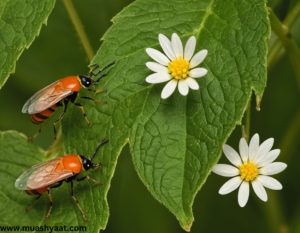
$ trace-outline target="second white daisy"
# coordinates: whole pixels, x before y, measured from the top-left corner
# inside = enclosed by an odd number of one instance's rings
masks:
[[[259,135],[255,134],[252,138],[248,147],[246,140],[242,137],[239,144],[240,155],[231,147],[225,144],[223,147],[223,152],[228,159],[234,166],[223,164],[218,164],[213,167],[212,171],[219,175],[227,177],[233,177],[220,188],[219,193],[222,195],[228,194],[236,189],[240,186],[238,194],[238,202],[241,207],[245,206],[248,200],[249,194],[249,182],[251,182],[254,190],[258,197],[263,201],[267,201],[267,194],[264,187],[275,190],[279,190],[282,189],[282,185],[275,179],[269,176],[279,173],[284,170],[287,166],[285,163],[279,162],[272,162],[277,158],[280,153],[280,149],[271,150],[274,142],[273,137],[265,141],[259,146]]]
[[[160,83],[164,82],[169,81],[163,89],[161,96],[162,99],[167,99],[175,90],[178,83],[178,91],[185,97],[188,93],[190,88],[194,90],[198,90],[200,85],[193,79],[201,77],[207,74],[207,70],[203,68],[194,68],[197,66],[204,60],[207,55],[207,50],[202,50],[197,53],[193,56],[195,50],[196,44],[196,39],[194,36],[190,37],[186,44],[184,51],[182,43],[179,37],[176,33],[173,33],[171,41],[165,36],[163,34],[159,34],[159,42],[162,48],[166,55],[157,50],[151,48],[147,48],[146,51],[151,58],[157,62],[147,62],[146,65],[147,67],[156,73],[150,75],[145,79],[149,83]]]

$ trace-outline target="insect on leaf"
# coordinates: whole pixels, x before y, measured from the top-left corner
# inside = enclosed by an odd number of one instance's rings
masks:
[[[71,195],[71,186],[69,182],[56,189],[50,191],[53,201],[53,206],[49,220],[45,219],[50,206],[49,198],[46,192],[32,208],[25,214],[26,209],[33,204],[37,196],[32,196],[28,195],[23,191],[15,188],[15,182],[20,175],[30,167],[49,160],[45,155],[45,151],[40,148],[33,142],[28,142],[26,136],[15,131],[0,132],[0,173],[2,178],[0,180],[0,227],[20,227],[21,230],[24,227],[32,227],[24,231],[50,232],[50,227],[58,227],[58,231],[63,231],[65,225],[69,230],[69,227],[86,227],[81,231],[93,232],[88,224],[83,221],[82,215]],[[87,197],[85,193],[95,189],[100,189],[102,187],[88,181],[83,181],[79,183],[75,181],[74,190],[74,195],[81,205],[84,211],[90,209],[94,209],[93,204]],[[89,154],[92,154],[96,148],[92,148]],[[89,213],[86,218],[93,220]],[[100,169],[92,171],[101,173]],[[83,205],[84,202],[89,203]],[[43,228],[47,225],[47,229]]]

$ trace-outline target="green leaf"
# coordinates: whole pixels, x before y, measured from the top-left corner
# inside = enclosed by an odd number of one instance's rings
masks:
[[[0,3],[0,89],[5,83],[11,73],[15,71],[16,62],[24,49],[29,47],[37,35],[39,34],[42,24],[46,24],[47,19],[51,12],[55,4],[55,0],[1,0]]]
[[[220,158],[223,145],[236,125],[240,123],[253,89],[261,99],[266,83],[266,62],[267,46],[266,41],[269,37],[270,30],[265,1],[227,0],[208,0],[204,1],[180,0],[176,1],[138,0],[125,9],[113,19],[114,24],[104,36],[104,42],[93,61],[102,67],[115,60],[116,64],[101,81],[96,89],[108,89],[107,94],[95,94],[90,96],[109,103],[105,105],[86,100],[80,100],[86,110],[86,114],[93,127],[89,128],[78,108],[71,106],[63,122],[65,149],[70,153],[85,154],[97,145],[105,137],[111,141],[96,158],[104,164],[103,174],[96,173],[97,180],[105,183],[100,192],[93,191],[92,196],[101,229],[105,228],[109,216],[107,200],[107,193],[116,167],[118,156],[124,145],[129,142],[133,160],[137,173],[152,195],[175,215],[183,229],[189,231],[193,221],[192,207],[195,196],[206,180],[212,168]],[[144,50],[151,47],[162,51],[158,42],[158,34],[163,32],[169,39],[174,31],[180,36],[184,45],[190,36],[195,36],[197,40],[196,51],[207,49],[209,54],[200,66],[208,69],[208,74],[202,78],[197,79],[201,89],[197,91],[190,90],[188,97],[181,96],[177,90],[169,99],[161,100],[160,95],[165,83],[152,85],[145,82],[145,78],[152,73],[144,64],[151,59]],[[81,91],[80,96],[88,95],[86,91]]]
[[[44,220],[49,210],[49,199],[47,193],[43,195],[33,208],[26,213],[23,211],[34,203],[36,196],[31,196],[20,190],[14,187],[16,179],[25,171],[32,166],[48,160],[45,156],[45,152],[32,142],[28,142],[25,136],[15,131],[0,132],[0,172],[1,176],[0,183],[0,226],[33,226],[42,227],[46,226],[50,227],[60,227],[67,226],[67,232],[69,232],[69,227],[86,226],[86,232],[95,232],[100,227],[97,223],[96,213],[101,211],[94,208],[90,193],[91,190],[96,193],[103,188],[88,180],[74,183],[74,195],[80,204],[82,208],[86,213],[86,217],[91,224],[90,226],[83,221],[82,215],[71,195],[71,190],[70,183],[65,183],[59,188],[50,191],[53,201],[53,207],[48,221]],[[51,232],[48,230],[39,228],[39,232]],[[103,173],[99,169],[89,173]],[[92,154],[96,148],[94,148],[88,152]],[[94,174],[89,174],[92,178]],[[82,177],[82,174],[78,177]]]

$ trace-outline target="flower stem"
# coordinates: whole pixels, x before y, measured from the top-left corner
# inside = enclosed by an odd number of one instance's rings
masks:
[[[251,106],[251,97],[250,97],[247,107],[244,117],[245,117],[245,122],[243,126],[242,127],[242,136],[247,142],[247,143],[249,142],[250,126],[250,122]]]
[[[88,39],[83,27],[83,26],[71,0],[62,0],[65,6],[73,24],[77,33],[82,44],[89,61],[93,61],[92,60],[94,56],[94,53]]]

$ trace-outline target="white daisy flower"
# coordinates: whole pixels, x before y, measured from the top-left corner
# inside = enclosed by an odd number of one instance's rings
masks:
[[[185,97],[188,93],[190,88],[194,90],[199,90],[199,85],[194,79],[206,75],[207,70],[203,68],[194,68],[197,66],[204,60],[207,55],[207,50],[202,50],[197,53],[193,56],[195,50],[196,44],[196,39],[194,36],[190,37],[186,44],[184,52],[182,43],[179,37],[176,33],[173,33],[171,41],[163,34],[159,34],[158,38],[161,46],[166,55],[157,50],[151,48],[147,48],[146,51],[151,58],[157,62],[147,62],[146,65],[147,67],[156,73],[150,75],[145,79],[149,83],[160,83],[164,82],[169,81],[165,86],[162,92],[161,96],[162,100],[168,98],[175,90],[178,83],[178,91]]]
[[[236,189],[240,186],[238,194],[238,202],[241,207],[245,206],[248,200],[249,194],[249,182],[251,182],[254,190],[258,197],[263,201],[267,202],[267,194],[264,187],[275,190],[282,190],[282,185],[275,179],[267,175],[273,175],[282,172],[287,166],[287,164],[280,162],[272,162],[277,158],[280,153],[280,149],[271,150],[274,142],[273,138],[268,139],[259,146],[259,135],[255,134],[250,141],[249,148],[245,139],[241,138],[239,145],[240,156],[233,148],[228,145],[224,144],[223,151],[225,155],[234,166],[223,164],[216,164],[212,170],[216,174],[227,177],[235,177],[228,181],[220,188],[219,193],[222,195],[228,194]]]

